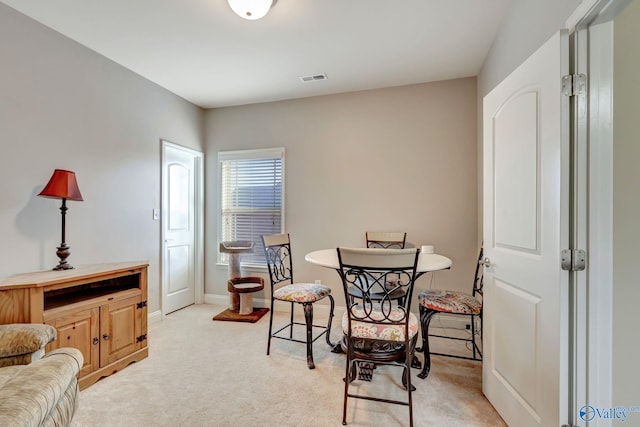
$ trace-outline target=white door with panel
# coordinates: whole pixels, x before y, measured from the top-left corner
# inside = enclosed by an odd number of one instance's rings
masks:
[[[483,149],[484,153],[483,230],[485,265],[483,392],[508,424],[521,427],[534,426],[560,426],[567,415],[568,307],[567,287],[569,274],[561,269],[561,251],[568,244],[569,192],[569,101],[561,92],[561,77],[568,72],[568,39],[565,33],[557,33],[484,98],[483,109]]]
[[[195,303],[197,271],[197,202],[199,167],[201,154],[163,141],[162,205],[163,247],[163,300],[162,307],[165,315]]]

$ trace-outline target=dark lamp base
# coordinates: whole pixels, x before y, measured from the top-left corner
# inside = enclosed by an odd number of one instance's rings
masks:
[[[66,258],[70,255],[70,251],[68,246],[63,242],[57,249],[56,254],[60,259],[59,263],[53,270],[57,271],[58,270],[64,270],[73,269],[74,267],[66,262]]]

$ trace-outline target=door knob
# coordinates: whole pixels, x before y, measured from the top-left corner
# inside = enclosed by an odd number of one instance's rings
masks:
[[[479,264],[483,265],[486,268],[490,268],[491,266],[491,262],[489,258],[487,257],[483,258],[485,259],[479,261]]]

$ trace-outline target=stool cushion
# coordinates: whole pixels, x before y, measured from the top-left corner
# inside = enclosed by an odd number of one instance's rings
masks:
[[[314,302],[320,300],[330,294],[331,290],[329,287],[320,284],[302,283],[295,283],[280,287],[274,291],[273,296],[275,299],[284,301],[304,303],[305,302]]]
[[[380,310],[375,308],[369,317],[380,320],[380,323],[374,323],[352,320],[351,325],[352,329],[351,336],[355,338],[372,339],[391,341],[405,341],[405,325],[385,324],[383,320],[384,316]],[[419,323],[417,318],[413,313],[409,313],[409,341],[417,334],[419,327]],[[401,320],[404,315],[400,309],[393,308],[388,317],[393,320]],[[346,310],[342,318],[342,324],[343,332],[347,335],[349,326],[348,319],[348,313]],[[353,308],[354,317],[364,317],[365,314],[360,305]]]
[[[465,293],[445,290],[433,289],[421,291],[418,295],[419,304],[429,309],[440,312],[460,314],[468,314],[479,315],[482,309],[482,302],[473,296]]]

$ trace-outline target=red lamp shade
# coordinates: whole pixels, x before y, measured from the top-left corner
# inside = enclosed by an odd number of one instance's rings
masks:
[[[55,169],[52,176],[47,184],[44,188],[38,195],[43,197],[58,198],[76,201],[83,201],[83,199],[77,184],[75,173],[67,170]]]

